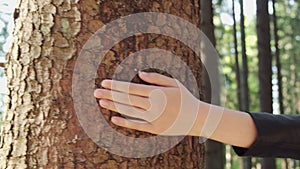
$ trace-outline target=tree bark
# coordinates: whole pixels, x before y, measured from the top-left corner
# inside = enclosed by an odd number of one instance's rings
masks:
[[[221,143],[215,141],[209,140],[206,143],[205,153],[206,151],[205,160],[205,164],[206,168],[213,169],[223,169],[225,164],[224,145]],[[214,17],[212,0],[201,0],[201,23],[200,27],[203,32],[208,38],[215,47],[216,45],[216,41],[214,33],[214,30],[213,15]],[[205,87],[204,94],[204,100],[209,103],[211,103],[211,92],[210,87],[211,89],[210,81],[208,75],[204,71],[203,75],[204,89]],[[217,95],[212,97],[216,98],[216,105],[220,105],[220,87],[219,83],[216,87],[218,91],[216,93]],[[218,66],[216,66],[214,71],[215,73],[212,77],[218,77],[219,73]],[[212,66],[213,65],[219,65],[219,60],[213,60]]]
[[[200,25],[200,1],[177,0],[169,1],[164,0],[159,2],[142,0],[132,1],[120,0],[116,1],[102,0],[48,0],[44,1],[36,0],[23,0],[17,4],[18,14],[15,18],[15,25],[13,45],[8,56],[7,68],[6,72],[8,79],[8,109],[4,115],[3,127],[0,148],[0,168],[110,168],[203,168],[204,151],[203,146],[198,143],[198,138],[192,137],[187,137],[172,149],[162,154],[152,157],[135,159],[122,157],[111,153],[98,146],[87,135],[81,127],[74,110],[74,105],[72,95],[72,82],[73,72],[77,57],[85,42],[99,29],[105,24],[121,17],[139,12],[163,12],[172,14],[183,18],[195,25]],[[129,38],[115,45],[106,56],[105,64],[99,66],[95,83],[95,87],[99,87],[102,79],[111,78],[119,63],[127,57],[130,53],[149,48],[159,48],[169,50],[181,57],[191,68],[199,84],[201,84],[201,73],[202,68],[200,62],[195,55],[188,47],[169,37],[150,34],[152,35],[137,35]],[[150,134],[119,128],[110,124],[119,132],[129,136],[142,138],[151,136]],[[130,70],[120,74],[120,79],[127,79],[129,74],[138,73]],[[190,81],[175,66],[174,70],[178,76],[182,76],[183,81]],[[89,111],[89,105],[83,105]],[[120,143],[124,140],[113,140]],[[110,115],[106,115],[107,120]]]
[[[272,105],[272,61],[270,43],[270,22],[268,8],[268,0],[258,0],[256,1],[257,5],[257,24],[258,46],[259,68],[259,78],[260,110],[263,112],[267,112],[271,113],[273,112]],[[265,169],[274,169],[276,168],[275,159],[267,158],[263,158],[262,161],[262,168]]]

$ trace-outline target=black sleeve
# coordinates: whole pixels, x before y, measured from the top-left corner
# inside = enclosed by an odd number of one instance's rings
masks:
[[[256,140],[249,149],[237,147],[233,147],[236,153],[240,156],[245,156],[268,157],[274,157],[289,158],[300,159],[300,116],[294,115],[274,115],[267,113],[249,113],[253,119],[256,126],[258,135]]]

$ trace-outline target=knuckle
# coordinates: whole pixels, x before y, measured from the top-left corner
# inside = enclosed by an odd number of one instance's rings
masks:
[[[128,92],[130,93],[135,92],[133,91],[137,89],[137,85],[136,84],[132,84],[128,86]]]

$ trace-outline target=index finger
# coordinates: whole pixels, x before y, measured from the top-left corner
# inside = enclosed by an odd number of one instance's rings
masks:
[[[149,97],[152,91],[157,88],[161,88],[157,86],[152,86],[140,84],[133,83],[120,81],[110,80],[104,80],[101,84],[104,88],[108,89],[125,93],[127,93],[132,95],[136,95],[145,97]]]

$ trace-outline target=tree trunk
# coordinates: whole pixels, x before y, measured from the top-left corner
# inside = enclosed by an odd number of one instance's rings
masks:
[[[263,112],[268,112],[272,113],[272,61],[270,45],[270,22],[268,10],[268,0],[258,0],[256,1],[257,5],[257,24],[258,46],[259,68],[259,78],[260,110]],[[265,169],[275,169],[276,167],[275,163],[275,159],[267,158],[263,158],[262,161],[262,168]]]
[[[195,25],[200,25],[200,10],[199,1],[174,0],[170,1],[163,0],[159,2],[142,0],[132,1],[120,0],[116,1],[100,0],[88,0],[84,1],[74,0],[49,0],[45,1],[35,0],[19,1],[15,15],[14,42],[7,59],[6,72],[8,79],[8,109],[4,116],[3,127],[0,148],[0,168],[112,168],[203,168],[204,151],[203,146],[198,143],[198,138],[186,137],[177,145],[169,151],[152,157],[138,158],[126,158],[110,152],[99,146],[87,134],[83,129],[74,110],[74,103],[77,98],[72,98],[72,79],[75,74],[74,69],[77,57],[86,41],[99,29],[104,25],[123,16],[140,12],[165,12],[181,17]],[[102,79],[111,78],[119,65],[130,53],[149,48],[158,48],[168,50],[181,57],[191,69],[199,84],[201,84],[201,65],[194,52],[179,41],[167,36],[152,34],[139,34],[128,38],[116,44],[106,55],[97,72],[90,72],[93,76],[97,74],[94,87],[99,87]],[[120,133],[132,137],[145,138],[153,135],[117,127],[109,124]],[[191,82],[177,65],[173,65],[173,73],[187,83]],[[97,106],[96,99],[93,105],[81,104],[82,108],[86,110],[87,114],[94,111],[96,119],[100,113],[99,109],[95,110],[91,108]],[[124,80],[137,73],[136,70],[125,70],[119,72],[119,79]],[[125,145],[126,140],[114,140],[108,135],[106,139],[116,144]],[[123,147],[124,151],[135,149],[140,147]],[[95,60],[87,60],[91,66],[97,64]],[[112,112],[103,115],[108,120]],[[132,63],[144,62],[144,60],[133,60]],[[101,40],[98,44],[104,44],[108,41]],[[161,26],[172,31],[166,24]],[[91,123],[91,127],[102,124]],[[166,137],[167,141],[172,141],[172,137]],[[95,130],[95,133],[107,132]],[[156,18],[163,23],[163,18]],[[92,96],[87,91],[87,98]],[[116,34],[122,30],[114,30]],[[94,120],[92,116],[88,121]],[[163,145],[153,145],[158,147]]]
[[[238,107],[241,111],[242,107],[241,90],[241,76],[240,72],[239,57],[238,45],[237,32],[237,26],[235,10],[235,0],[232,0],[232,9],[233,25],[233,33],[234,41],[235,59],[235,71],[236,73],[237,89]]]
[[[205,164],[206,168],[211,169],[223,169],[225,164],[224,145],[221,143],[215,141],[209,140],[206,143],[205,153],[206,151],[205,160]],[[200,27],[203,32],[208,38],[214,46],[216,46],[216,42],[214,33],[213,12],[213,7],[212,0],[201,0],[201,23]],[[203,75],[204,81],[203,79],[205,89],[210,88],[210,83],[208,75],[204,72]],[[211,90],[204,90],[204,96],[205,96],[204,100],[209,103],[211,102]],[[220,85],[216,86],[218,91],[216,92],[217,96],[212,96],[217,99],[216,100],[216,105],[220,105]],[[218,66],[215,66],[215,71],[214,69],[215,75],[212,76],[214,77],[218,77],[219,73]],[[213,60],[212,66],[213,65],[217,65],[219,64],[219,60]]]
[[[272,0],[273,10],[273,26],[274,32],[275,50],[276,63],[277,71],[278,89],[279,97],[278,95],[279,109],[280,114],[284,114],[283,96],[282,89],[282,81],[281,64],[280,57],[279,40],[278,30],[277,17],[276,10],[275,3],[276,5],[276,0]]]
[[[241,18],[240,23],[241,35],[242,53],[242,64],[241,83],[241,89],[242,87],[241,94],[241,101],[242,111],[249,111],[249,96],[248,77],[248,65],[246,49],[246,41],[245,28],[244,9],[243,0],[240,0],[240,7],[241,11],[240,18]],[[243,169],[250,169],[252,168],[252,164],[251,159],[250,157],[243,157]]]
[[[279,39],[278,30],[277,15],[276,4],[276,0],[272,0],[273,16],[273,23],[274,43],[275,51],[276,65],[277,71],[278,89],[278,96],[279,108],[279,112],[280,114],[284,114],[283,94],[282,79],[282,75],[281,70],[282,68],[280,58]],[[289,166],[288,159],[283,159],[282,162],[282,168],[288,169],[288,164]]]

